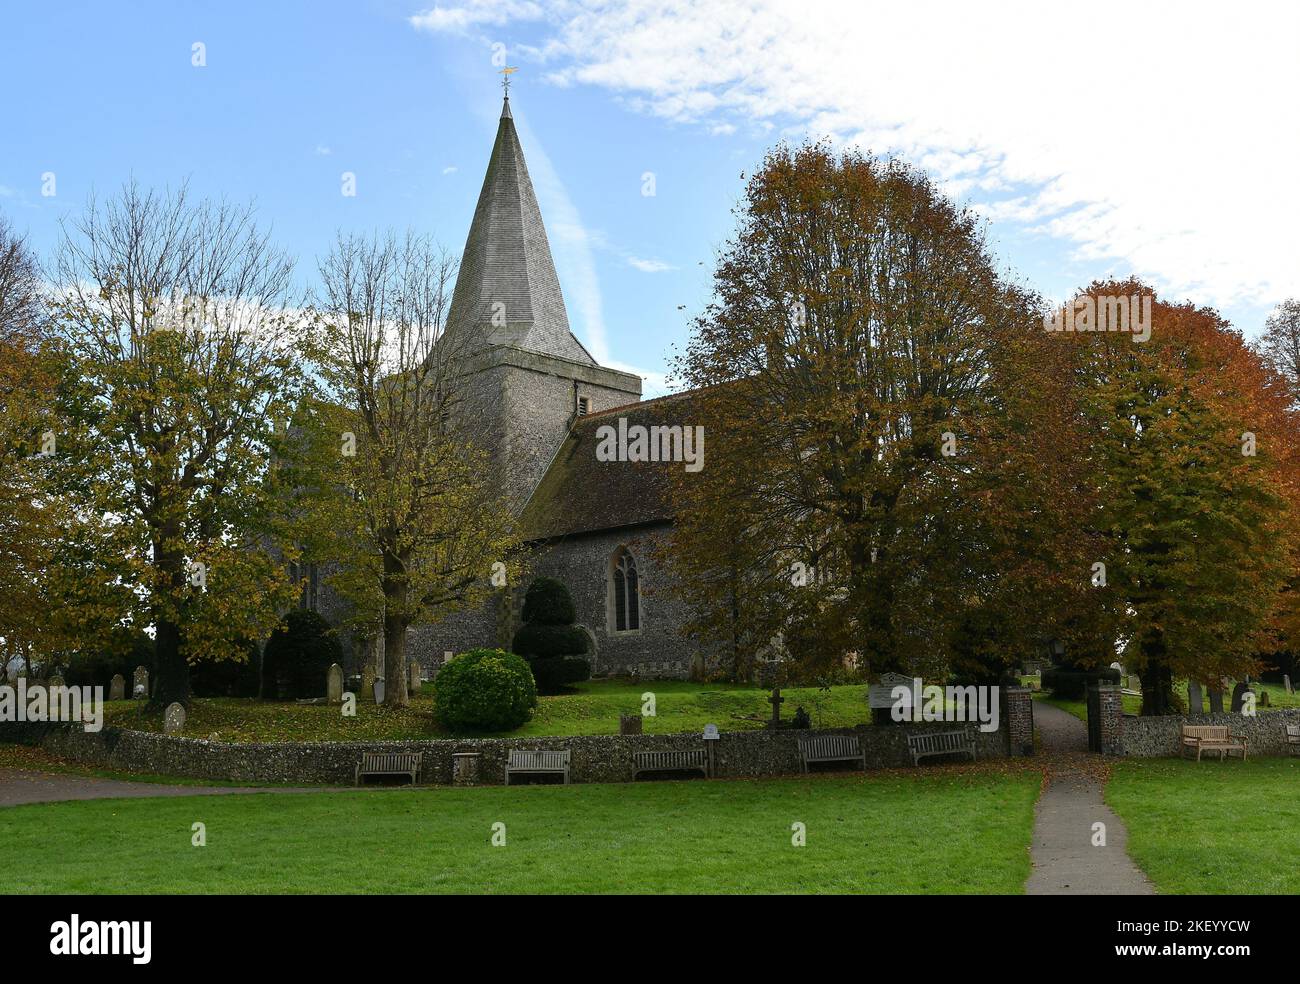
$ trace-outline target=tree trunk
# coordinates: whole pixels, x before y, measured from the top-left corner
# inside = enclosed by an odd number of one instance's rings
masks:
[[[148,709],[162,709],[177,701],[188,708],[191,695],[188,663],[180,651],[181,635],[180,626],[173,620],[159,619],[156,624],[155,639],[155,681]]]
[[[1157,633],[1143,641],[1141,647],[1145,663],[1140,673],[1143,695],[1141,716],[1156,716],[1176,713],[1172,673],[1165,660],[1165,647],[1162,634]]]
[[[405,565],[402,560],[386,551],[384,557],[385,575],[384,579],[385,613],[383,621],[384,629],[384,705],[392,707],[407,706],[409,702],[405,645],[410,618],[407,612],[407,594],[409,589],[405,574]]]
[[[191,695],[188,663],[181,652],[182,632],[180,623],[169,614],[155,614],[155,664],[150,680],[153,691],[147,705],[150,710],[164,709],[175,701],[189,709]],[[164,582],[171,595],[173,604],[179,597],[185,586],[184,557],[179,551],[163,549],[162,543],[176,538],[177,534],[173,528],[166,528],[160,540],[154,543],[153,554],[157,568],[165,574]],[[155,613],[159,612],[162,606],[155,606]]]

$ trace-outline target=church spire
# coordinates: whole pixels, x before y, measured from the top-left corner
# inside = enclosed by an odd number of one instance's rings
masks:
[[[448,317],[449,331],[472,333],[476,345],[505,345],[594,365],[595,361],[571,332],[544,225],[513,120],[509,99],[509,68],[502,83],[505,90],[497,134],[465,246]]]

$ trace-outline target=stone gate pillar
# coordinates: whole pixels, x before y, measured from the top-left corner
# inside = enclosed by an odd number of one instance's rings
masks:
[[[1100,683],[1089,685],[1087,693],[1089,751],[1106,755],[1121,755],[1123,751],[1123,717],[1121,688],[1113,684]]]
[[[1034,732],[1032,690],[1024,687],[1005,687],[1003,691],[1003,706],[1002,710],[1006,723],[1008,738],[1008,754],[1013,757],[1020,756],[1032,756],[1034,752]]]

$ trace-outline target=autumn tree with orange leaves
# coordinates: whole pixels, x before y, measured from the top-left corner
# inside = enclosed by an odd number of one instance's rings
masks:
[[[1176,710],[1172,681],[1186,677],[1217,687],[1220,677],[1258,672],[1257,653],[1270,651],[1297,542],[1295,525],[1299,469],[1296,422],[1285,382],[1248,348],[1240,335],[1214,310],[1154,300],[1149,341],[1114,332],[1063,334],[1057,340],[1073,352],[1073,381],[1096,504],[1083,532],[1100,551],[1075,577],[1118,628],[1115,643],[1142,678],[1143,714],[1164,714]],[[1092,297],[1139,297],[1153,292],[1138,280],[1092,284],[1083,294]]]
[[[976,217],[945,199],[925,176],[904,164],[814,145],[773,150],[747,185],[736,234],[719,258],[714,297],[675,368],[682,381],[698,390],[691,403],[708,435],[709,458],[701,473],[675,475],[676,523],[668,556],[698,617],[689,626],[696,636],[728,653],[737,674],[761,651],[778,646],[809,669],[854,652],[873,673],[894,669],[935,675],[954,669],[985,677],[1039,649],[1072,591],[1070,568],[1082,546],[1074,536],[1090,502],[1068,408],[1066,354],[1039,330],[1036,300],[998,273]]]

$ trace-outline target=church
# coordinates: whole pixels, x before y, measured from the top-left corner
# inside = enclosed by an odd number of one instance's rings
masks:
[[[524,592],[532,577],[550,576],[564,583],[573,595],[579,624],[588,635],[593,676],[637,674],[644,678],[683,678],[705,672],[698,647],[680,631],[687,615],[655,553],[671,526],[666,469],[684,464],[646,455],[612,456],[598,453],[610,434],[653,433],[680,448],[686,431],[688,453],[702,453],[688,444],[694,433],[689,392],[643,401],[640,377],[600,365],[572,333],[546,232],[513,119],[508,92],[463,253],[447,319],[447,334],[472,339],[472,405],[483,410],[474,427],[496,461],[506,496],[530,550],[525,584],[509,586],[483,608],[454,612],[435,623],[411,628],[406,651],[431,677],[447,654],[477,647],[509,647]],[[326,592],[316,590],[314,577],[307,603],[330,615]]]

